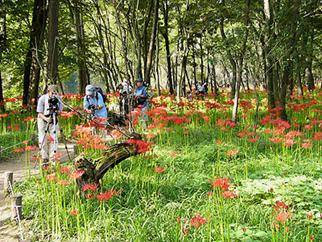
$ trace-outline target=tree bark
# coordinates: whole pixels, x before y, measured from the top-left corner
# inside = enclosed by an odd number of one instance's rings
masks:
[[[236,87],[237,71],[237,66],[236,62],[233,57],[230,50],[227,48],[226,47],[226,51],[232,70],[232,74],[233,74],[231,82],[231,98],[233,99],[235,96]],[[224,30],[224,22],[223,17],[220,22],[220,29],[221,35],[225,43],[226,42],[228,41]]]
[[[146,70],[145,75],[144,73],[145,81],[149,84],[150,84],[150,80],[152,65],[153,56],[155,51],[156,40],[158,29],[158,23],[159,17],[158,13],[159,9],[159,0],[155,0],[154,3],[155,3],[154,8],[154,14],[152,32],[150,42],[149,49],[147,57]]]
[[[165,43],[166,52],[167,70],[167,80],[170,94],[173,95],[174,93],[173,83],[172,78],[171,57],[170,46],[169,35],[168,24],[169,10],[168,1],[166,0],[162,5],[163,16],[164,20],[164,31],[161,31],[161,33],[164,39]]]
[[[49,83],[57,84],[58,80],[58,27],[59,5],[59,0],[49,0],[48,13],[48,49],[47,70],[47,76]]]
[[[244,57],[246,50],[246,46],[248,38],[249,31],[250,13],[250,0],[246,1],[245,11],[244,24],[245,28],[245,32],[242,45],[241,50],[239,54],[239,58],[237,66],[238,70],[237,75],[236,89],[235,90],[234,103],[232,117],[232,121],[236,123],[237,121],[238,113],[238,109],[239,97],[240,87],[242,83],[243,63]]]
[[[107,172],[121,162],[129,157],[133,156],[138,155],[137,149],[138,151],[137,145],[133,144],[123,143],[119,143],[121,144],[116,144],[108,148],[108,150],[104,151],[102,158],[99,160],[93,161],[88,159],[82,155],[75,158],[74,164],[76,168],[84,171],[84,173],[77,181],[78,188],[81,189],[84,184],[94,183],[99,185],[101,180],[106,173]]]
[[[82,6],[82,0],[72,0],[73,4],[73,9],[70,9],[74,12],[72,14],[74,17],[74,22],[76,31],[77,49],[78,70],[79,74],[78,73],[79,81],[79,93],[84,95],[85,91],[86,85],[89,84],[89,72],[87,67],[86,58],[86,52],[85,37],[84,28],[81,4]]]
[[[23,90],[23,105],[27,107],[30,103],[30,98],[35,98],[33,104],[35,103],[38,95],[39,84],[40,80],[40,65],[37,54],[41,50],[43,38],[46,22],[47,15],[46,8],[46,4],[47,0],[35,0],[33,9],[32,26],[30,32],[29,46],[26,55],[24,65]]]
[[[0,11],[0,66],[2,62],[2,54],[7,47],[7,40],[6,21],[6,10],[3,8],[1,8]],[[0,70],[0,112],[4,112],[5,111],[5,107],[3,91],[3,83],[2,74]],[[0,5],[3,6],[4,6],[4,0],[0,0]]]

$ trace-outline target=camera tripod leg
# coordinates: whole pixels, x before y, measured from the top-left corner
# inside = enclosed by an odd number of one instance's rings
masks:
[[[47,123],[45,129],[42,139],[42,142],[41,140],[39,150],[41,154],[42,157],[42,151],[44,147],[45,143],[49,130],[49,123]],[[49,161],[48,163],[49,159],[47,158],[40,157],[42,158],[42,166],[44,166],[48,165]],[[43,119],[42,122],[44,122]],[[45,161],[47,162],[44,162]]]
[[[60,129],[61,134],[64,141],[65,150],[66,150],[69,160],[71,160],[70,154],[67,146],[67,139],[63,131],[63,129]]]

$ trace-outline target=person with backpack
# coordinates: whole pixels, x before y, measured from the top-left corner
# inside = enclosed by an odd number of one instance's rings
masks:
[[[83,106],[85,111],[93,116],[93,118],[107,118],[108,114],[108,112],[105,104],[106,98],[106,97],[103,93],[102,89],[94,86],[92,85],[87,85],[85,90],[86,92],[84,98]]]
[[[148,94],[147,90],[144,84],[142,79],[138,79],[137,81],[136,79],[136,88],[134,92],[134,99],[135,103],[134,107],[141,109],[141,120],[143,123],[143,128],[146,128],[147,126],[148,117],[147,113],[149,105],[148,100],[149,97]]]

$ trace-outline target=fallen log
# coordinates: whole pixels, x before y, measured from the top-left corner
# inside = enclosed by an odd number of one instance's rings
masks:
[[[129,140],[109,147],[108,149],[104,151],[102,157],[94,160],[88,159],[83,155],[79,155],[75,160],[74,164],[76,169],[80,171],[80,177],[78,177],[77,182],[78,187],[82,188],[84,184],[95,184],[100,185],[100,181],[107,172],[121,162],[129,157],[137,155],[146,151],[147,150],[142,150],[140,146],[143,144],[148,146],[149,144],[141,140],[141,136],[137,134],[132,134]]]

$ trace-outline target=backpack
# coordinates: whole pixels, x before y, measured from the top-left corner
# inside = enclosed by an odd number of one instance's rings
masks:
[[[94,87],[96,88],[95,91],[96,94],[95,95],[97,102],[98,100],[98,93],[100,93],[103,99],[103,102],[106,103],[107,99],[107,97],[104,93],[102,89],[103,88],[98,87]],[[87,95],[86,98],[87,102],[89,102],[89,99]]]
[[[98,93],[100,93],[103,99],[103,102],[106,103],[107,99],[107,98],[103,91],[101,87],[96,87],[96,98],[98,101]]]

